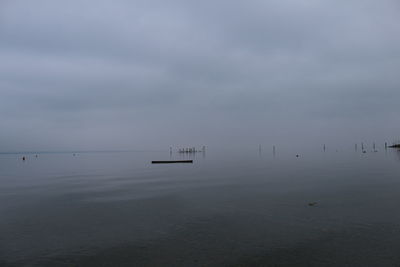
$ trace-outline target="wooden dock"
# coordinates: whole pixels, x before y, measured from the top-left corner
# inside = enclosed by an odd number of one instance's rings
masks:
[[[152,161],[152,164],[165,164],[180,163],[193,163],[193,160],[176,160],[174,161]]]

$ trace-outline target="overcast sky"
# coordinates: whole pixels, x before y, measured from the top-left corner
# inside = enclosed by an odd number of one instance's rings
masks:
[[[250,146],[291,143],[335,144],[361,142],[381,142],[400,139],[400,2],[396,0],[337,0],[333,1],[303,0],[248,0],[244,1],[212,0],[108,0],[34,0],[0,0],[0,151],[34,150],[95,149],[168,149],[169,145]]]

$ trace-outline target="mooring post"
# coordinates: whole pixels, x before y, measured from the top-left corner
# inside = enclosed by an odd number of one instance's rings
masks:
[[[387,149],[387,142],[385,142],[385,149]]]
[[[324,143],[323,147],[323,151],[326,151],[326,145]]]
[[[361,146],[363,152],[364,150],[364,145],[362,141]]]

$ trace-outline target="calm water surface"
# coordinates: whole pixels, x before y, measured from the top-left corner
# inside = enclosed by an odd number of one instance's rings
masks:
[[[24,163],[17,154],[0,155],[0,266],[400,266],[400,155],[396,150],[362,153],[349,150],[337,151],[306,151],[296,158],[294,152],[261,153],[231,151],[226,153],[209,151],[206,155],[198,154],[194,157],[194,164],[151,165],[150,160],[169,160],[169,152],[93,153],[40,154],[37,158],[30,154]],[[173,153],[172,159],[184,158]],[[310,207],[309,202],[318,202]]]

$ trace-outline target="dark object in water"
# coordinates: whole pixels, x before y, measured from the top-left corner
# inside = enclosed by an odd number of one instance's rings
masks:
[[[316,202],[312,202],[308,203],[308,206],[314,206],[318,203]]]
[[[298,153],[296,156],[297,157],[299,157]]]
[[[24,162],[26,160],[25,156],[23,156],[22,159]]]
[[[193,163],[193,160],[177,160],[175,161],[152,161],[152,164],[163,164],[178,163]]]
[[[388,147],[390,148],[400,148],[400,144],[394,144],[390,146]]]
[[[363,152],[362,150],[362,153],[366,153],[365,149]]]

